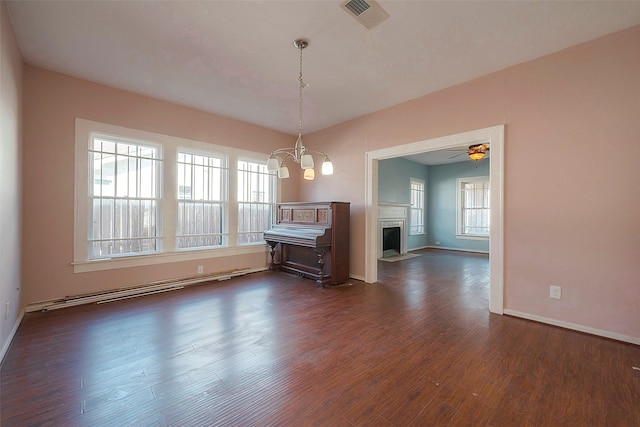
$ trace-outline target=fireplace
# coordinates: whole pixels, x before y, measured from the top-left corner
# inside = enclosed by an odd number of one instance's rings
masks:
[[[398,225],[397,227],[386,227],[382,228],[383,238],[382,257],[388,257],[401,254],[401,229]]]
[[[407,244],[406,225],[408,205],[392,204],[386,204],[380,203],[378,219],[379,220],[378,243],[378,258],[387,257],[397,255],[403,255],[407,253]]]

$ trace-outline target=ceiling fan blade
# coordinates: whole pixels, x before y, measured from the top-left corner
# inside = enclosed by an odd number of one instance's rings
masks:
[[[465,154],[467,153],[461,153],[454,155],[448,158],[448,159],[452,159],[460,156]]]

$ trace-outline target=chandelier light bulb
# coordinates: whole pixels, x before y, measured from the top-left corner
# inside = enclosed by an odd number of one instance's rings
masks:
[[[278,171],[279,167],[280,166],[277,158],[272,155],[273,156],[270,156],[267,163],[267,167],[268,171],[273,172]]]
[[[287,167],[285,166],[283,166],[278,169],[278,178],[284,179],[289,177],[289,171]]]
[[[314,180],[315,176],[315,173],[313,168],[309,168],[311,169],[305,169],[304,174],[304,179],[307,180]]]
[[[312,155],[306,153],[301,156],[301,160],[300,164],[302,169],[310,169],[314,168],[314,161]]]
[[[331,161],[326,156],[322,164],[322,174],[325,175],[332,175],[333,173],[333,165]]]

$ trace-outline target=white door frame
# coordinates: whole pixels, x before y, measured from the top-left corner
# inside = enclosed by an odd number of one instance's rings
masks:
[[[504,125],[485,128],[453,135],[366,152],[365,239],[365,282],[374,284],[377,280],[378,205],[378,160],[434,151],[486,142],[490,143],[490,186],[491,190],[490,201],[490,219],[491,223],[490,236],[490,254],[489,258],[490,282],[489,309],[492,313],[503,314],[504,294],[504,276],[503,207],[504,185],[503,177],[504,161],[503,147],[504,143]]]

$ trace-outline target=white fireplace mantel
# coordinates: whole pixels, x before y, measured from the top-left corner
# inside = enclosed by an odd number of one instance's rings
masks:
[[[382,258],[383,246],[383,229],[390,227],[400,227],[401,245],[400,243],[401,254],[407,254],[407,238],[408,238],[406,222],[408,217],[409,204],[403,204],[379,202],[378,207],[378,249],[377,247],[378,258]]]

